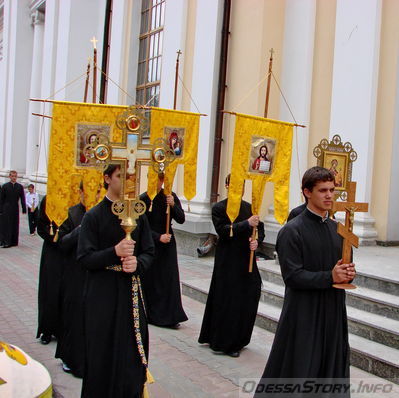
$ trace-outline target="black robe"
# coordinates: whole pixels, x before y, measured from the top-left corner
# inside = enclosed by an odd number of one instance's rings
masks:
[[[308,204],[304,203],[300,205],[291,210],[287,219],[287,222],[291,220],[300,214],[306,209],[307,205]]]
[[[2,246],[4,242],[3,237],[3,217],[2,212],[1,210],[0,212],[0,246]],[[1,209],[2,208],[1,203],[1,195],[2,187],[0,184],[0,211]]]
[[[0,214],[2,214],[2,229],[3,241],[5,245],[18,246],[19,226],[19,207],[18,202],[20,199],[23,213],[26,214],[26,206],[24,190],[22,184],[8,182],[3,185],[0,192]]]
[[[166,198],[162,189],[155,197],[152,204],[152,211],[149,211],[151,202],[146,192],[139,197],[146,203],[147,209],[146,214],[150,225],[155,246],[155,255],[153,265],[145,275],[142,281],[143,283],[145,300],[148,319],[149,323],[160,326],[169,326],[188,320],[182,305],[177,255],[176,243],[172,227],[172,219],[181,225],[185,220],[185,215],[178,197],[173,193],[175,204],[171,209],[170,226],[171,241],[166,244],[160,242],[160,236],[166,232]]]
[[[56,358],[61,358],[64,363],[70,368],[73,375],[77,377],[83,377],[84,361],[83,305],[83,297],[84,285],[87,271],[81,267],[77,260],[77,248],[81,222],[86,211],[85,206],[80,203],[68,209],[68,218],[61,226],[59,232],[59,246],[64,254],[64,269],[62,283],[62,301],[61,305],[62,323],[62,334],[58,341],[56,353]]]
[[[49,220],[46,214],[46,195],[40,203],[39,215],[37,227],[38,234],[43,240],[40,264],[38,294],[38,320],[37,339],[42,334],[52,336],[59,337],[61,332],[61,315],[60,311],[61,297],[61,282],[63,270],[63,255],[54,239],[57,229],[57,225]],[[51,224],[53,228],[53,235],[51,235],[50,230]]]
[[[254,256],[252,273],[248,272],[250,255],[249,241],[252,231],[247,219],[252,216],[251,205],[242,200],[239,214],[233,224],[233,236],[230,238],[230,227],[231,223],[226,213],[227,199],[215,204],[212,209],[212,218],[215,229],[219,237],[216,248],[214,268],[198,343],[208,343],[213,350],[228,353],[239,351],[250,342],[252,332],[256,317],[261,290],[261,279]],[[264,238],[264,225],[260,222],[258,226],[258,242],[262,242]]]
[[[306,209],[281,229],[278,235],[276,247],[278,254],[283,278],[286,286],[284,302],[273,345],[261,381],[262,385],[277,380],[293,378],[300,379],[304,378],[333,379],[338,383],[346,382],[349,375],[349,358],[350,352],[344,290],[332,288],[332,269],[341,257],[342,249],[342,239],[337,233],[337,223],[328,218],[323,222],[321,217]],[[255,397],[270,397],[265,393],[259,393]]]
[[[82,391],[82,398],[128,398],[141,397],[146,377],[146,368],[143,366],[134,332],[132,293],[132,274],[106,269],[108,267],[121,264],[120,258],[116,254],[114,246],[124,238],[125,234],[120,225],[120,220],[111,211],[111,200],[105,199],[86,213],[82,221],[78,244],[77,257],[81,264],[88,270],[84,295],[85,304],[84,315],[85,340],[86,352]],[[133,275],[142,275],[152,264],[154,253],[154,246],[147,218],[144,214],[137,221],[137,226],[131,237],[136,241],[134,254],[137,258],[137,270]],[[139,306],[140,327],[143,345],[148,359],[148,327],[140,293]]]

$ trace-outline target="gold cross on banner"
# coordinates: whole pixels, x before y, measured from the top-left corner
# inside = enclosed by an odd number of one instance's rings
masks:
[[[355,201],[356,191],[356,182],[348,182],[347,189],[347,202],[333,202],[332,213],[345,211],[345,225],[338,223],[337,230],[338,234],[343,237],[342,260],[344,264],[349,264],[352,260],[352,246],[357,248],[359,245],[359,239],[353,232],[354,216],[356,212],[368,212],[368,203],[359,203]],[[352,284],[334,284],[332,287],[344,289],[353,289],[357,287]]]
[[[86,145],[85,150],[87,149],[90,153],[89,158],[92,164],[98,167],[111,163],[116,163],[121,165],[121,179],[122,185],[121,189],[120,200],[113,203],[112,208],[113,213],[121,219],[121,225],[126,233],[126,239],[131,239],[131,233],[136,226],[136,221],[139,216],[145,212],[146,208],[145,203],[138,198],[139,180],[139,169],[142,164],[151,165],[159,173],[164,173],[167,165],[174,160],[174,156],[164,139],[160,139],[156,140],[153,146],[143,144],[143,133],[148,129],[148,120],[145,116],[145,110],[134,107],[130,107],[117,117],[116,124],[122,131],[122,138],[121,142],[109,142],[107,136],[99,137],[95,143]]]

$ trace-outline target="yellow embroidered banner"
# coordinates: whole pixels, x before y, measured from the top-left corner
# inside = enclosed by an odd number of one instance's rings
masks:
[[[91,145],[95,146],[99,139],[106,137],[111,141],[121,142],[122,131],[116,127],[115,122],[118,115],[128,107],[110,105],[66,102],[53,102],[53,109],[49,151],[46,212],[49,218],[59,226],[67,217],[68,208],[79,202],[78,188],[80,181],[83,181],[86,207],[88,210],[97,203],[103,182],[102,171],[89,164],[89,153],[88,149]]]
[[[188,112],[156,108],[152,108],[151,113],[151,145],[159,138],[165,139],[169,148],[173,151],[176,157],[174,161],[167,166],[165,173],[164,190],[166,194],[171,194],[173,182],[178,164],[184,164],[184,195],[187,200],[191,200],[196,194],[196,175],[198,144],[199,122],[200,114]],[[151,200],[157,195],[157,187],[158,175],[151,167],[148,174],[148,186],[147,193]]]
[[[292,146],[293,124],[247,115],[237,114],[235,131],[230,183],[228,197],[227,213],[232,223],[238,217],[245,179],[252,179],[252,214],[259,214],[261,206],[266,182],[274,182],[274,196],[275,218],[281,224],[285,221],[288,215],[289,201],[289,186]]]

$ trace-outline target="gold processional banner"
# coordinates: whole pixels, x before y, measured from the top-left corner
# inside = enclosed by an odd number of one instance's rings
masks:
[[[98,201],[103,183],[102,170],[94,167],[89,158],[90,154],[90,146],[95,146],[100,140],[105,138],[111,141],[119,142],[122,138],[122,130],[118,129],[115,124],[117,116],[128,107],[124,106],[66,102],[53,102],[53,111],[49,150],[47,194],[46,209],[47,216],[59,226],[67,219],[68,208],[79,203],[79,183],[83,181],[86,208],[90,210]]]
[[[269,181],[274,183],[274,216],[280,224],[284,223],[288,215],[289,203],[289,186],[291,162],[293,128],[293,124],[249,115],[237,114],[235,132],[230,184],[228,194],[227,214],[231,222],[235,220],[239,213],[244,183],[246,179],[252,180],[252,214],[259,214],[261,208],[265,185]]]
[[[196,195],[196,175],[198,144],[199,122],[200,114],[188,112],[156,108],[152,108],[150,129],[151,133],[151,144],[154,144],[157,139],[162,138],[166,140],[167,147],[174,152],[175,160],[168,165],[165,170],[164,190],[166,194],[171,194],[175,175],[178,164],[184,164],[184,196],[189,201]],[[151,200],[157,195],[157,188],[158,174],[150,167],[148,175],[148,188],[147,193]]]

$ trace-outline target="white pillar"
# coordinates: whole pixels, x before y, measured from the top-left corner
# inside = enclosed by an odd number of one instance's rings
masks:
[[[119,88],[119,86],[126,90],[126,80],[127,76],[126,65],[128,64],[127,55],[128,55],[127,48],[131,38],[128,35],[127,25],[131,17],[128,13],[130,1],[125,0],[113,1],[112,18],[113,22],[111,25],[111,34],[108,75],[112,80],[108,80],[107,99],[107,103],[112,104],[131,104],[132,100],[125,95]],[[117,87],[112,81],[116,82],[118,85]]]
[[[377,91],[379,64],[380,32],[381,20],[381,0],[338,0],[337,4],[332,95],[330,129],[330,139],[334,134],[339,134],[344,142],[349,141],[358,154],[358,159],[354,162],[352,179],[357,182],[356,200],[360,202],[370,202],[372,183]],[[354,231],[359,237],[362,244],[374,244],[377,233],[374,227],[374,220],[369,213],[357,213]]]
[[[41,94],[42,67],[43,63],[43,51],[44,29],[44,14],[37,10],[32,13],[32,24],[34,28],[33,37],[33,56],[31,65],[32,71],[30,90],[30,98],[40,98]],[[36,113],[40,114],[40,103],[36,102],[29,102],[28,124],[26,158],[26,178],[31,179],[33,174],[37,171],[38,166],[39,146],[39,135],[41,120],[39,117],[32,115],[32,113]]]
[[[391,148],[386,148],[387,151],[391,150],[391,169],[386,171],[390,176],[390,184],[388,198],[388,207],[387,228],[386,243],[399,243],[399,186],[398,182],[399,170],[399,163],[396,158],[399,145],[399,63],[397,63],[396,92],[395,114],[395,118],[393,132],[392,144]]]
[[[11,0],[4,0],[4,7],[3,61],[4,65],[2,78],[4,83],[1,101],[1,122],[2,138],[0,154],[0,162],[3,176],[8,174],[8,170],[15,169],[21,174],[25,173],[26,153],[26,136],[29,106],[28,102],[30,87],[32,48],[32,28],[28,0],[15,1]]]
[[[165,108],[173,109],[174,98],[175,72],[177,53],[178,50],[184,51],[186,40],[187,10],[188,5],[186,0],[176,0],[169,2],[167,0],[165,7],[165,24],[163,36],[162,63],[160,98],[160,107]],[[181,109],[182,89],[182,83],[178,80],[177,101],[177,109]],[[183,76],[185,54],[183,52],[179,59],[179,75]]]
[[[195,197],[190,203],[191,212],[186,213],[186,222],[182,225],[174,226],[174,228],[193,233],[210,233],[213,229],[210,214],[210,197],[214,136],[216,113],[217,93],[219,72],[221,33],[224,1],[220,0],[202,0],[197,2],[196,19],[195,23],[196,29],[194,51],[191,94],[198,108],[192,103],[190,111],[205,113],[208,117],[201,117],[200,126],[197,171],[197,193]],[[173,93],[171,96],[173,101]]]
[[[290,209],[301,203],[301,178],[307,167],[308,146],[313,64],[314,38],[315,33],[316,1],[312,0],[286,2],[285,27],[283,49],[283,53],[276,56],[283,56],[281,80],[281,89],[298,123],[306,125],[306,128],[298,128],[296,137],[294,128],[293,149],[292,153],[290,187]],[[265,219],[266,243],[274,244],[279,230],[281,227],[274,218],[274,211],[273,207],[269,210],[269,214]],[[282,98],[280,104],[280,120],[294,122],[290,112]]]
[[[57,44],[58,20],[58,6],[59,2],[56,0],[46,0],[45,9],[45,18],[43,42],[42,66],[40,79],[41,83],[40,94],[37,96],[42,99],[53,98],[54,91],[55,69],[56,62]],[[35,169],[31,177],[31,181],[35,184],[37,192],[44,194],[46,193],[47,175],[47,164],[48,154],[49,134],[51,126],[51,119],[44,118],[39,120],[38,141],[38,153],[39,159],[37,169],[35,164]],[[39,113],[51,116],[51,105],[48,103],[39,103]]]
[[[58,27],[56,47],[57,47],[55,84],[54,88],[57,92],[55,99],[82,102],[84,97],[85,77],[88,57],[93,57],[93,45],[90,41],[94,35],[99,40],[97,44],[97,66],[101,69],[103,31],[105,12],[105,0],[63,0],[58,3],[59,10],[58,19]],[[97,72],[97,97],[100,93],[100,74]],[[89,88],[88,102],[92,101],[92,89]],[[80,77],[74,84],[69,83]]]

